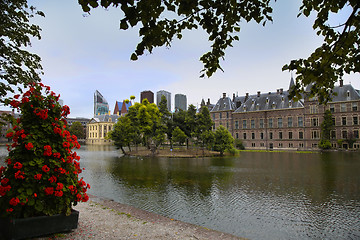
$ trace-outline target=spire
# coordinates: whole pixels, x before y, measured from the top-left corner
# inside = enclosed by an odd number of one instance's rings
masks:
[[[295,85],[292,72],[291,73],[291,78],[289,86],[289,89],[287,90],[291,90],[291,88]]]

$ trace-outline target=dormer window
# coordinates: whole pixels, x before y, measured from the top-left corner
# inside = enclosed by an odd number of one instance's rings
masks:
[[[243,109],[244,112],[246,112],[246,106],[244,106]]]
[[[289,104],[290,109],[292,106],[292,101],[290,99]]]
[[[347,98],[350,98],[350,91],[348,89],[347,94]]]
[[[281,99],[282,103],[284,100],[284,96],[282,96]]]
[[[272,108],[275,109],[276,107],[276,103],[274,101],[272,104]]]
[[[269,98],[267,96],[266,101],[267,105],[269,102]]]
[[[259,110],[259,104],[256,105],[256,110]]]

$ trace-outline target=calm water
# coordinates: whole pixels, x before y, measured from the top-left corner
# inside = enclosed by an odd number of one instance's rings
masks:
[[[195,159],[141,158],[129,157],[119,157],[120,152],[111,147],[82,146],[77,152],[81,157],[81,165],[86,168],[82,175],[91,186],[90,194],[101,196],[176,219],[252,239],[360,239],[360,153],[303,154],[289,153],[242,153],[238,157]],[[0,158],[7,154],[5,148],[0,147]]]

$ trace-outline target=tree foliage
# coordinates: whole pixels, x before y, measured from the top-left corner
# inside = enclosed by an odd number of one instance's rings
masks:
[[[84,128],[80,122],[76,121],[77,122],[73,122],[69,129],[69,132],[73,135],[74,135],[79,139],[84,139],[85,137]]]
[[[234,139],[230,133],[226,128],[221,125],[217,129],[214,134],[215,137],[214,148],[215,151],[219,151],[221,156],[222,156],[225,150],[229,150],[229,151],[233,149]]]
[[[180,145],[184,144],[186,140],[187,137],[185,133],[177,126],[173,131],[172,134],[172,140]]]
[[[322,149],[330,149],[331,147],[330,137],[331,135],[331,131],[334,127],[334,123],[332,119],[332,115],[330,110],[326,110],[324,113],[323,122],[322,120],[321,127],[321,139],[319,143],[319,147]]]
[[[254,21],[265,26],[267,21],[272,21],[272,8],[269,0],[222,1],[218,0],[204,0],[200,1],[180,0],[141,0],[137,1],[131,0],[122,1],[112,0],[78,0],[84,11],[89,12],[100,5],[106,8],[110,6],[119,7],[125,15],[120,21],[120,28],[124,30],[140,24],[139,34],[142,38],[131,57],[132,60],[136,60],[147,51],[151,53],[155,47],[170,46],[174,38],[181,39],[183,30],[202,28],[208,35],[208,39],[211,45],[211,50],[203,55],[200,59],[204,66],[201,77],[210,76],[221,68],[219,60],[225,56],[225,51],[234,41],[239,40],[240,23]],[[323,44],[318,48],[306,59],[293,60],[282,69],[295,71],[297,75],[295,85],[291,92],[291,96],[300,97],[308,85],[312,86],[310,94],[319,96],[320,102],[327,102],[330,98],[329,93],[336,83],[346,73],[360,73],[359,54],[359,39],[360,29],[359,2],[355,0],[303,0],[298,15],[307,17],[312,14],[316,15],[313,26],[317,34],[324,37]],[[345,8],[350,8],[352,11],[347,20],[337,26],[330,26],[329,19],[330,14],[337,14]]]
[[[40,75],[42,68],[40,64],[40,57],[25,50],[26,47],[30,46],[31,42],[30,43],[31,38],[36,38],[40,39],[40,30],[39,26],[30,23],[29,20],[36,15],[44,16],[44,12],[38,11],[33,7],[28,5],[26,0],[2,0],[0,3],[0,20],[1,24],[0,35],[0,59],[0,101],[3,101],[2,97],[6,96],[8,92],[14,92],[14,86],[25,85],[31,82],[40,81],[39,73]]]

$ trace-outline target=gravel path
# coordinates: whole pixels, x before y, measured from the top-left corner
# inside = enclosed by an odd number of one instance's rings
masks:
[[[178,239],[184,240],[191,239],[207,239],[211,240],[228,239],[244,239],[232,235],[219,232],[202,227],[168,218],[152,213],[126,205],[117,203],[113,201],[99,198],[91,196],[90,201],[86,203],[80,203],[73,208],[80,212],[79,219],[78,228],[68,233],[64,233],[44,238],[37,238],[38,240],[53,239],[75,240],[92,239],[114,239],[118,240],[137,239],[157,239],[161,240]]]

